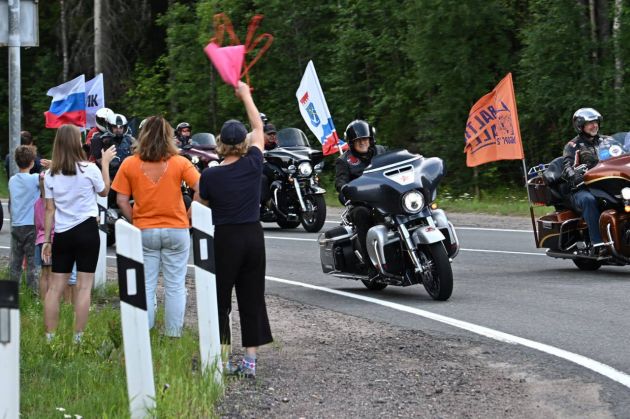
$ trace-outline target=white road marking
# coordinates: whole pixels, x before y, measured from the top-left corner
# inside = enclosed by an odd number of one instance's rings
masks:
[[[302,287],[358,300],[419,316],[458,328],[505,343],[516,344],[540,351],[576,364],[602,375],[630,389],[630,375],[600,362],[578,354],[545,344],[485,327],[416,308],[374,298],[333,289],[270,276],[265,276],[268,280],[284,284]]]
[[[400,304],[328,288],[270,276],[265,276],[270,281],[307,288],[359,300],[430,319],[442,323],[493,339],[504,343],[517,344],[549,354],[576,364],[602,375],[630,389],[630,375],[590,358],[542,343],[523,338],[471,323]],[[0,246],[3,250],[11,247]],[[110,255],[106,258],[117,259]],[[195,267],[191,264],[187,264],[191,268]]]

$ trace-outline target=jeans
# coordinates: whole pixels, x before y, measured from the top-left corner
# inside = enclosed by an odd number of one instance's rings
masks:
[[[588,226],[589,234],[592,246],[603,242],[599,228],[599,220],[601,212],[598,206],[597,200],[593,194],[586,190],[579,190],[572,194],[573,205],[582,215]]]
[[[142,237],[147,307],[150,329],[154,326],[155,321],[156,299],[156,293],[159,273],[161,268],[164,280],[165,300],[165,335],[175,337],[180,336],[183,327],[186,302],[186,296],[185,279],[190,246],[190,238],[188,229],[165,228],[142,229]]]

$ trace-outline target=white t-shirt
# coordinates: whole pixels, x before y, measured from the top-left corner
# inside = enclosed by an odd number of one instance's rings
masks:
[[[98,216],[97,193],[103,191],[105,187],[100,170],[94,163],[84,162],[77,164],[77,175],[69,176],[59,174],[51,175],[50,171],[46,171],[45,182],[45,198],[54,200],[56,208],[54,221],[55,221],[54,229],[56,234],[69,230],[89,218]]]

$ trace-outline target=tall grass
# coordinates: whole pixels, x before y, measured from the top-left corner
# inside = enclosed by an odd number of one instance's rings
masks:
[[[78,345],[73,342],[73,311],[71,305],[63,304],[60,315],[60,323],[55,337],[51,343],[46,342],[44,333],[42,303],[25,288],[20,294],[21,328],[21,416],[26,417],[64,417],[64,415],[108,418],[129,417],[129,409],[125,371],[125,362],[116,284],[94,298],[87,329],[82,342]],[[175,339],[162,336],[153,330],[151,336],[157,410],[151,414],[160,417],[215,417],[214,406],[222,391],[221,387],[214,383],[212,374],[202,374],[199,370],[198,338],[195,332],[185,331],[181,338]]]

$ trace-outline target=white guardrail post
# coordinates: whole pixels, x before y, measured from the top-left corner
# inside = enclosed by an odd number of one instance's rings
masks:
[[[193,243],[196,297],[197,301],[200,351],[203,371],[213,367],[216,382],[221,384],[222,365],[218,318],[214,249],[214,226],[212,222],[212,213],[209,208],[197,202],[192,202],[192,211]]]
[[[94,288],[96,289],[104,287],[107,277],[107,235],[106,216],[108,197],[103,197],[97,196],[98,211],[99,209],[98,219],[100,242],[99,256],[95,273]]]
[[[120,297],[121,316],[128,392],[131,418],[143,418],[149,415],[149,411],[155,408],[155,390],[148,320],[144,272],[141,231],[124,220],[118,220],[115,225],[115,232],[117,239],[117,267]]]
[[[19,362],[20,340],[19,284],[18,282],[6,280],[0,281],[0,369],[1,373],[0,384],[0,418],[19,418],[20,394],[20,383],[19,376],[20,366]]]

